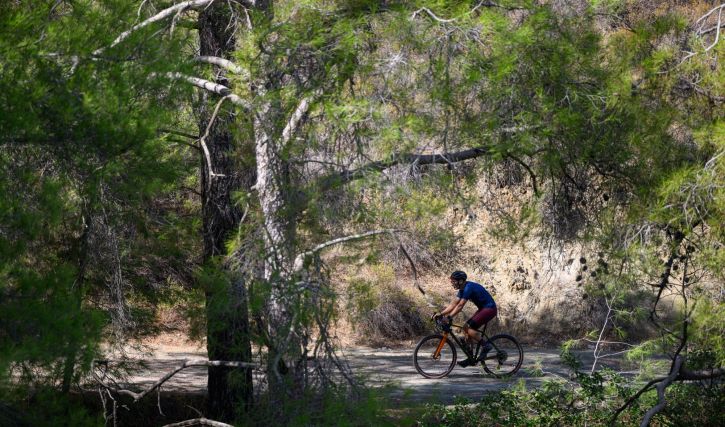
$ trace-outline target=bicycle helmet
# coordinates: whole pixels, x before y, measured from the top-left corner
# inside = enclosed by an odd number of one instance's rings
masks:
[[[465,272],[461,271],[455,271],[451,274],[450,279],[457,280],[465,280],[467,279],[467,275]]]

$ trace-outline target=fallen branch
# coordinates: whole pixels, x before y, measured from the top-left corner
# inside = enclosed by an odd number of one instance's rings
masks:
[[[233,425],[225,423],[218,421],[211,420],[207,418],[194,418],[193,420],[189,420],[183,421],[177,423],[169,424],[164,425],[164,427],[183,427],[200,426],[223,427],[234,427]]]
[[[715,7],[703,15],[694,23],[693,28],[699,26],[695,32],[695,36],[702,37],[712,32],[715,32],[714,40],[711,44],[707,46],[703,43],[703,52],[707,52],[714,48],[718,43],[720,39],[721,30],[723,27],[722,15],[725,10],[725,3]],[[690,51],[679,61],[678,65],[682,64],[689,59],[698,54],[696,51]],[[717,11],[717,20],[715,25],[705,28],[705,26],[711,16],[713,16]]]
[[[185,421],[169,424],[164,425],[163,427],[183,427],[200,426],[223,427],[233,427],[233,425],[228,424],[221,422],[208,419],[204,418],[197,418],[195,419],[185,420]]]
[[[477,10],[482,7],[499,8],[511,11],[514,10],[523,10],[526,8],[518,7],[509,7],[500,5],[494,2],[489,0],[490,1],[481,1],[472,9],[455,18],[448,19],[440,18],[427,7],[422,7],[412,13],[411,19],[415,19],[421,12],[425,12],[428,15],[434,20],[438,22],[446,24],[454,22],[458,19],[468,15],[473,14]]]
[[[137,402],[159,387],[182,370],[192,367],[224,367],[247,368],[257,368],[259,364],[247,362],[227,361],[193,360],[186,360],[179,366],[166,374],[148,388],[138,393],[125,389],[120,389],[107,384],[97,375],[94,368],[93,374],[97,382],[110,391],[116,392],[117,394],[130,396],[134,402]],[[108,363],[108,361],[94,361],[94,365],[101,363]]]

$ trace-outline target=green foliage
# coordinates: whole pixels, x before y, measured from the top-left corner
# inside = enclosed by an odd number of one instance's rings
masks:
[[[705,298],[699,300],[692,317],[692,331],[691,343],[695,349],[689,356],[689,364],[695,369],[701,369],[712,368],[720,366],[725,366],[725,304]]]
[[[317,394],[309,393],[298,395],[295,399],[286,401],[282,404],[268,401],[266,396],[262,396],[258,405],[243,419],[239,421],[239,425],[245,426],[267,425],[270,420],[292,426],[388,426],[397,425],[411,421],[406,419],[395,419],[386,412],[392,408],[387,395],[393,390],[385,389],[359,389],[351,390],[343,387],[339,389],[330,389]]]
[[[56,389],[42,387],[34,390],[30,397],[20,396],[12,406],[7,406],[0,400],[0,425],[7,426],[27,426],[52,427],[61,425],[85,427],[96,427],[104,424],[102,416],[85,405],[77,396],[59,393]]]
[[[429,405],[419,421],[420,425],[471,426],[501,425],[512,426],[610,426],[613,414],[631,393],[639,386],[610,371],[603,371],[588,375],[579,373],[574,382],[548,381],[538,388],[530,390],[520,386],[487,395],[478,403],[461,402],[452,407]],[[655,417],[653,425],[720,425],[722,415],[716,410],[722,403],[723,395],[721,386],[706,387],[690,384],[675,384],[668,393],[668,403],[665,411]],[[642,400],[620,414],[615,425],[629,425],[638,424],[646,411],[656,398],[651,391]]]
[[[170,239],[187,234],[186,223],[170,216],[168,224],[161,221],[165,213],[154,204],[156,198],[168,197],[173,185],[188,171],[183,152],[170,150],[167,142],[156,135],[160,123],[172,122],[174,101],[158,92],[162,85],[150,79],[150,66],[129,61],[91,59],[90,52],[111,40],[109,29],[136,14],[127,2],[108,2],[102,6],[93,1],[45,2],[48,7],[11,3],[0,6],[0,54],[3,58],[0,88],[0,195],[0,378],[24,386],[43,387],[61,386],[65,392],[86,373],[92,360],[100,353],[100,341],[110,332],[133,335],[144,331],[154,317],[148,315],[148,302],[160,299],[148,271],[158,264],[160,253],[169,258],[162,262],[177,265],[179,243]],[[156,72],[176,68],[177,60],[154,65]],[[110,57],[122,58],[129,52],[121,48],[107,52]],[[176,49],[169,45],[161,55],[173,55]],[[153,43],[146,46],[151,52],[159,46]]]

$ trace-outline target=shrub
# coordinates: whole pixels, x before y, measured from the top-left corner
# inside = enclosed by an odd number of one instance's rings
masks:
[[[527,390],[523,383],[510,389],[488,394],[478,403],[462,401],[451,407],[430,404],[417,424],[423,426],[482,426],[495,425],[518,426],[608,426],[614,413],[628,397],[637,391],[642,384],[628,381],[612,371],[600,371],[590,375],[578,372],[575,381],[547,381],[538,389]],[[682,384],[677,383],[667,389],[667,403],[665,409],[654,417],[652,425],[684,426],[697,425],[708,426],[723,425],[722,411],[717,409],[725,405],[725,396],[722,385]],[[638,425],[647,410],[656,403],[656,393],[650,390],[629,408],[620,414],[615,425]]]
[[[379,280],[372,282],[361,279],[352,280],[348,287],[347,303],[348,316],[355,330],[365,339],[376,344],[392,339],[399,340],[414,338],[425,332],[428,326],[418,308],[419,304],[402,290],[389,282]]]

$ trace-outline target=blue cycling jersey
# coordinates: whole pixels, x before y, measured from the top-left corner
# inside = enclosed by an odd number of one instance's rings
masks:
[[[472,301],[476,305],[479,310],[483,308],[495,308],[496,305],[492,297],[483,286],[475,282],[467,281],[463,289],[458,291],[457,297],[460,298]]]

